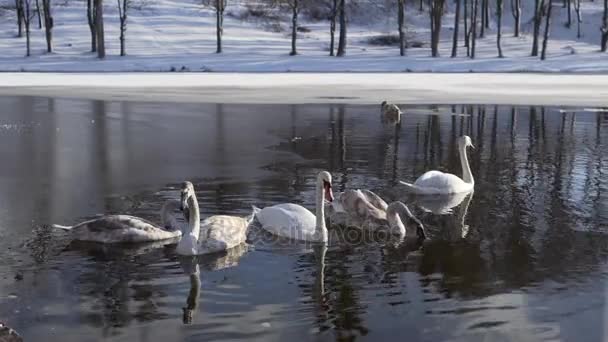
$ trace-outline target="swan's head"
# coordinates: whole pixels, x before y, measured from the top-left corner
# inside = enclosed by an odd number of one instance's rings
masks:
[[[414,229],[416,235],[418,239],[422,240],[426,238],[425,230],[424,226],[420,220],[412,214],[408,207],[401,201],[397,201],[390,204],[387,208],[387,218],[392,222],[392,215],[396,215],[399,220],[396,220],[396,224],[400,223],[404,225],[405,232],[407,237],[413,235]]]
[[[382,109],[383,108],[387,105],[387,101],[383,101],[381,104]]]
[[[326,171],[321,171],[323,172],[320,172],[317,178],[317,184],[321,184],[323,189],[325,201],[326,200],[330,202],[333,202],[334,196],[333,198],[332,185],[332,177],[330,173]]]
[[[182,183],[181,190],[181,210],[184,211],[188,209],[188,200],[195,195],[194,187],[192,183],[188,181],[186,181]]]
[[[466,135],[462,135],[458,140],[458,142],[459,146],[464,147],[470,147],[474,148],[474,146],[470,137]]]

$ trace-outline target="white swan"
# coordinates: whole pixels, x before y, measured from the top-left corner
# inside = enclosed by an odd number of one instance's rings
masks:
[[[175,238],[181,236],[180,225],[173,213],[176,210],[180,208],[181,204],[178,200],[168,200],[164,204],[160,212],[162,228],[153,223],[142,218],[126,215],[107,215],[80,223],[73,226],[52,225],[53,228],[68,230],[72,235],[75,240],[108,243],[128,242],[132,243],[141,242],[157,241]]]
[[[253,218],[253,214],[247,218],[224,215],[215,215],[207,218],[200,223],[200,214],[199,207],[194,188],[191,182],[185,182],[182,184],[181,197],[181,205],[189,224],[183,226],[183,231],[182,236],[176,248],[177,253],[183,255],[196,255],[213,253],[230,249],[239,245],[246,241],[247,229]]]
[[[333,202],[333,197],[331,185],[332,179],[330,172],[322,171],[317,175],[316,190],[316,215],[300,205],[288,203],[275,205],[261,209],[255,208],[256,216],[260,223],[263,229],[275,235],[296,240],[320,242],[327,242],[328,238],[328,233],[325,221],[324,199]]]
[[[432,194],[450,194],[468,192],[474,190],[474,181],[467,158],[466,149],[469,146],[474,148],[470,138],[466,135],[458,138],[459,151],[463,175],[463,179],[451,174],[433,170],[425,173],[416,180],[414,184],[408,183],[401,181],[400,183],[406,186],[409,191],[419,194],[429,195]]]
[[[381,106],[382,122],[386,122],[395,124],[399,124],[401,120],[401,115],[402,113],[400,109],[397,105],[392,104],[388,104],[387,101],[382,101]]]

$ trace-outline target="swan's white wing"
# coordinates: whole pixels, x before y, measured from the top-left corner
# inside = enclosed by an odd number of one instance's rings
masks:
[[[305,208],[299,205],[289,203],[287,204],[281,204],[265,208],[258,212],[256,216],[264,229],[273,234],[291,239],[302,240],[315,240],[316,220],[315,215]]]
[[[206,218],[201,225],[201,232],[199,238],[199,249],[201,252],[210,253],[227,250],[246,242],[247,230],[249,223],[247,219],[240,217],[224,215],[216,215]]]
[[[83,241],[90,241],[107,243],[124,242],[135,242],[156,241],[173,238],[181,236],[181,231],[167,231],[158,227],[152,223],[144,219],[128,215],[108,215],[102,217],[81,223],[75,226],[71,230],[75,239]]]
[[[419,177],[413,185],[413,191],[420,194],[449,194],[470,191],[471,187],[470,184],[465,183],[462,179],[452,174],[440,172],[441,171],[429,171]]]

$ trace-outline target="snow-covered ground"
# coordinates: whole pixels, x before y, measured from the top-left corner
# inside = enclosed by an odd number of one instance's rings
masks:
[[[497,58],[494,27],[484,38],[478,40],[477,58],[473,61],[465,56],[465,49],[460,47],[459,58],[449,58],[453,21],[452,11],[444,17],[440,50],[442,58],[431,58],[429,47],[428,12],[419,13],[415,8],[407,8],[408,31],[415,39],[425,43],[425,47],[408,49],[406,58],[398,56],[398,47],[374,46],[367,44],[367,38],[380,34],[395,33],[395,18],[372,19],[373,24],[363,25],[360,20],[349,25],[347,56],[342,58],[329,57],[327,49],[329,38],[328,22],[302,22],[311,32],[301,33],[298,42],[299,56],[289,56],[290,46],[289,25],[284,23],[284,32],[270,32],[258,23],[239,20],[232,16],[225,16],[224,53],[215,54],[215,13],[195,2],[172,0],[146,0],[144,8],[131,10],[128,21],[126,57],[119,57],[119,27],[115,1],[106,1],[106,41],[108,56],[105,60],[98,60],[90,51],[90,35],[86,21],[84,1],[64,0],[55,2],[54,53],[45,53],[44,33],[34,22],[31,57],[25,58],[25,38],[16,38],[16,22],[13,11],[0,11],[0,71],[55,71],[70,72],[167,71],[171,70],[225,72],[402,72],[410,71],[431,72],[608,72],[608,54],[599,52],[601,1],[583,2],[583,38],[576,40],[576,24],[570,30],[564,27],[566,10],[556,3],[547,60],[542,62],[536,57],[530,57],[532,1],[524,1],[523,37],[513,38],[508,0],[505,4],[505,26],[503,30],[503,48],[506,58]],[[231,8],[229,0],[227,11],[237,13],[243,8]]]
[[[502,74],[498,73],[433,74],[417,73],[257,73],[253,74],[229,73],[65,73],[4,73],[0,79],[0,95],[32,95],[110,100],[223,103],[323,103],[378,104],[384,100],[398,103],[459,104],[563,105],[608,107],[608,75],[570,75],[519,73]]]

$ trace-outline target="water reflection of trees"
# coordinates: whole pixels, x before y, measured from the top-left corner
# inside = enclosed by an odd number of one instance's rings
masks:
[[[337,121],[331,110],[326,152],[330,154],[328,163],[334,173],[353,168],[347,183],[340,186],[352,188],[382,185],[389,188],[396,172],[400,179],[411,180],[426,170],[437,169],[460,174],[460,163],[455,148],[455,139],[463,133],[472,136],[477,149],[470,152],[472,169],[477,181],[475,196],[470,205],[466,221],[476,235],[468,239],[456,238],[457,234],[447,236],[443,232],[460,229],[458,220],[442,220],[431,217],[426,220],[434,239],[425,245],[419,271],[424,274],[443,273],[442,284],[436,284],[443,291],[469,296],[478,296],[536,284],[544,279],[568,282],[571,277],[587,277],[597,272],[607,253],[605,230],[608,220],[601,212],[606,183],[602,178],[602,162],[606,157],[602,147],[602,114],[566,113],[560,114],[557,109],[537,107],[473,106],[454,106],[452,111],[460,115],[408,116],[406,107],[399,133],[378,129],[372,134],[364,130],[373,130],[372,119],[345,109],[344,122]],[[298,146],[300,156],[314,155],[319,141],[307,151],[305,143]],[[353,161],[367,158],[371,150],[377,160],[392,161],[375,163],[372,157],[366,166]],[[344,140],[348,158],[341,159],[337,148]],[[339,125],[351,127],[348,131],[341,130]],[[365,134],[369,139],[360,139]]]

